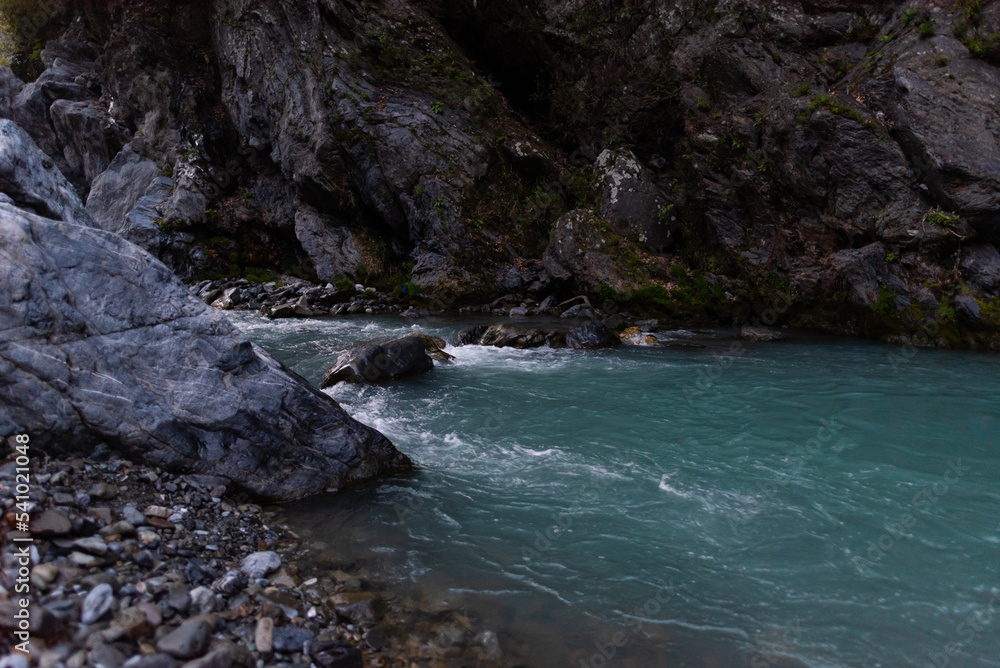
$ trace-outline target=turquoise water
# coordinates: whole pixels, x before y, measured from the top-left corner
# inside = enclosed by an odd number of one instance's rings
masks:
[[[773,344],[734,343],[724,332],[679,333],[674,338],[701,342],[705,348],[630,348],[601,352],[448,348],[458,359],[418,378],[382,387],[339,386],[332,393],[356,418],[383,431],[419,465],[416,475],[295,508],[295,526],[329,538],[330,548],[432,598],[469,609],[498,634],[506,657],[536,666],[1000,666],[1000,357],[960,352],[910,351],[868,342],[809,338]],[[254,341],[315,383],[348,342],[422,331],[447,337],[471,321],[408,321],[372,318],[269,322],[244,313],[234,317]]]

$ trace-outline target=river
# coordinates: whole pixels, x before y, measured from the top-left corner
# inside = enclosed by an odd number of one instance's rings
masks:
[[[598,352],[448,347],[457,358],[422,376],[384,386],[339,386],[330,392],[354,417],[382,431],[418,465],[415,475],[295,507],[290,519],[301,531],[322,536],[338,556],[364,564],[395,587],[464,608],[497,634],[506,655],[536,666],[957,666],[983,668],[1000,665],[1000,356],[971,353],[905,349],[864,341],[799,336],[782,343],[742,343],[721,331],[677,331],[663,338],[705,347],[630,347]],[[315,384],[348,343],[421,331],[446,338],[478,321],[368,317],[272,321],[237,312],[232,319],[258,344]]]

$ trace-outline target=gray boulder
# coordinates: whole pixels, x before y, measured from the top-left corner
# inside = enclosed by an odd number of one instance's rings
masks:
[[[159,169],[155,162],[140,155],[129,144],[118,154],[103,173],[97,175],[93,181],[87,201],[87,207],[97,226],[105,230],[125,235],[128,215],[136,206],[159,174]]]
[[[621,293],[625,293],[635,287],[635,281],[627,275],[624,268],[617,258],[612,256],[615,240],[614,235],[592,210],[578,209],[567,213],[557,220],[553,227],[549,244],[544,255],[544,267],[549,276],[556,281],[574,283],[579,290],[595,294],[603,283]]]
[[[33,444],[49,453],[78,452],[103,441],[113,445],[128,457],[177,472],[194,472],[226,477],[245,490],[264,498],[287,499],[302,497],[409,466],[409,462],[383,435],[351,419],[339,405],[256,347],[219,312],[205,305],[159,261],[121,238],[105,231],[46,219],[0,203],[0,243],[5,255],[0,272],[0,437],[31,432]]]
[[[476,345],[502,347],[512,347],[522,349],[527,349],[540,347],[546,344],[546,333],[536,329],[529,329],[507,324],[498,324],[488,328],[476,342]]]
[[[295,215],[295,236],[312,262],[318,278],[325,280],[334,280],[339,276],[356,274],[363,257],[350,230],[341,225],[337,225],[327,217],[312,207],[302,205]]]
[[[661,212],[667,203],[666,197],[655,183],[653,174],[641,164],[634,154],[627,150],[619,151],[605,150],[598,156],[595,166],[595,175],[598,188],[600,215],[620,234],[645,245],[651,250],[662,252],[672,245],[672,227],[669,220],[661,220]]]
[[[416,336],[409,336],[382,344],[368,345],[357,351],[345,353],[322,381],[321,387],[326,388],[341,382],[358,383],[384,382],[411,375],[428,372],[433,369],[433,361],[427,352],[427,346],[423,338]]]
[[[4,193],[19,207],[52,219],[92,226],[92,220],[71,185],[47,155],[43,153],[27,133],[11,120],[0,120],[0,192]]]
[[[14,99],[23,88],[24,85],[10,69],[6,67],[0,66],[0,118],[9,118],[11,113],[11,106]]]
[[[578,304],[571,307],[562,313],[560,317],[567,318],[596,319],[597,315],[594,309],[588,304]]]
[[[49,112],[54,131],[61,147],[66,173],[74,175],[74,180],[84,185],[90,184],[97,175],[104,171],[129,138],[129,131],[115,122],[96,102],[82,101],[57,100],[51,105]]]
[[[621,344],[621,340],[602,323],[598,322],[593,322],[567,332],[565,341],[567,346],[576,349],[597,349],[615,347]]]
[[[977,244],[964,247],[960,265],[963,277],[975,287],[991,295],[997,295],[1000,291],[1000,253],[995,246],[987,244]]]
[[[455,335],[454,342],[456,346],[473,345],[477,344],[489,327],[485,325],[480,325],[462,330]]]

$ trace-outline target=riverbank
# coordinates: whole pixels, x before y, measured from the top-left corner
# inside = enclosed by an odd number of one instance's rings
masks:
[[[0,657],[21,641],[14,635],[19,597],[30,598],[29,658],[6,658],[4,668],[45,667],[210,668],[317,665],[321,667],[502,665],[495,633],[477,631],[470,619],[453,610],[423,611],[371,580],[365,570],[332,561],[285,525],[280,507],[263,507],[230,490],[225,479],[195,475],[174,475],[149,466],[135,465],[100,446],[91,457],[59,460],[34,457],[30,482],[31,537],[29,565],[18,561],[17,550],[24,544],[9,539],[28,535],[10,533],[4,541]],[[0,469],[0,493],[6,514],[3,531],[16,527],[16,462],[7,444]]]

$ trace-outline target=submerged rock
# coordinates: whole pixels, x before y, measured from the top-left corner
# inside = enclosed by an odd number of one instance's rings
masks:
[[[658,344],[658,339],[654,336],[644,332],[637,326],[627,328],[621,332],[620,337],[623,343],[631,345],[654,345]]]
[[[384,382],[411,375],[428,372],[433,369],[433,362],[427,351],[427,345],[423,337],[418,335],[412,335],[383,344],[374,344],[363,347],[359,351],[345,353],[323,379],[320,387],[327,388],[341,382],[358,383]]]
[[[410,463],[383,435],[351,419],[336,403],[256,347],[218,311],[204,304],[161,263],[137,247],[106,231],[46,219],[0,202],[0,242],[6,257],[0,269],[0,361],[0,437],[28,431],[34,444],[53,453],[84,449],[106,440],[134,459],[177,471],[202,473],[226,477],[248,492],[265,497],[292,499],[386,473]]]
[[[618,346],[622,343],[617,336],[602,323],[598,322],[593,322],[572,330],[566,334],[566,346],[577,349],[598,349]]]
[[[786,338],[785,334],[777,330],[761,326],[756,326],[746,325],[741,328],[740,333],[740,337],[746,340],[761,342],[768,342],[781,341]]]

